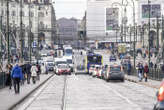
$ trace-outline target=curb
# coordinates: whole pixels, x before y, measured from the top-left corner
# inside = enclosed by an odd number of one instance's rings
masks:
[[[44,84],[52,77],[55,75],[53,74],[50,76],[44,81],[32,90],[25,96],[14,104],[10,107],[9,106],[8,110],[12,110],[18,105],[21,103],[28,97],[33,93]]]
[[[148,84],[146,84],[143,82],[139,82],[135,80],[127,78],[125,78],[125,80],[135,83],[137,83],[141,85],[145,85],[145,86],[157,89],[159,89],[159,87]]]

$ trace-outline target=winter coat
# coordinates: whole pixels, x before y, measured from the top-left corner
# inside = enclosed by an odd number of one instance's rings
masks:
[[[149,71],[149,69],[147,65],[144,67],[144,73],[148,73]]]
[[[11,75],[12,78],[20,78],[22,81],[23,77],[22,70],[17,64],[12,70]]]
[[[36,66],[32,66],[31,69],[31,76],[35,77],[36,75],[37,77],[37,72],[38,70]]]
[[[26,64],[26,72],[27,74],[31,74],[31,65],[30,64]]]

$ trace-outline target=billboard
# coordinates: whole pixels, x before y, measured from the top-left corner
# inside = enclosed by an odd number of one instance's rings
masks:
[[[106,8],[106,31],[115,30],[118,26],[119,20],[118,22],[119,16],[119,8]]]
[[[155,18],[158,17],[156,16],[161,17],[161,5],[159,4],[151,4],[150,7],[150,18]],[[149,18],[149,6],[147,3],[146,5],[142,5],[142,18]]]

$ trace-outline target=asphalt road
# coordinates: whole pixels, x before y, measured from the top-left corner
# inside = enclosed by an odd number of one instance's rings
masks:
[[[72,74],[72,75],[65,76],[63,75],[59,76],[55,75],[44,85],[33,94],[27,99],[14,109],[15,110],[152,110],[154,103],[155,105],[156,99],[156,93],[157,89],[152,88],[142,85],[139,84],[126,81],[123,83],[118,81],[108,82],[105,81],[101,79],[90,77],[92,76],[84,75],[76,75]],[[103,60],[106,65],[109,61],[109,53],[105,51],[99,51],[95,53],[98,53],[103,54]],[[78,52],[76,53],[75,58],[75,64],[82,63],[80,60],[84,58],[80,55],[76,55],[80,53]]]
[[[124,83],[116,81],[107,83],[103,80],[86,75],[82,75],[60,76],[56,76],[56,75],[52,78],[43,86],[33,94],[24,102],[18,106],[16,110],[124,110],[150,110],[152,109],[156,99],[155,94],[157,90],[149,87],[126,81]],[[66,84],[65,89],[64,88],[65,82]],[[66,83],[65,81],[65,76],[66,78]],[[63,98],[63,94],[64,92],[64,96]]]

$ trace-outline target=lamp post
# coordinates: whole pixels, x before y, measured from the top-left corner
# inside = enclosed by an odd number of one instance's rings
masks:
[[[31,47],[32,43],[31,40],[32,42],[31,33],[31,9],[30,11],[31,5],[31,0],[29,2],[29,36],[28,34],[29,40],[29,44],[28,42],[29,46],[29,51],[30,63],[31,65],[31,61],[32,51],[32,45]]]
[[[10,43],[9,38],[9,0],[7,0],[7,30],[6,28],[7,34],[7,51],[8,55],[7,53],[8,59],[8,63],[10,63],[10,52],[9,41]]]
[[[148,0],[149,13],[149,17],[148,26],[148,41],[149,45],[148,47],[149,55],[148,53],[149,60],[148,61],[150,67],[150,39],[151,41],[150,36],[150,20],[151,14],[150,16],[151,12],[150,13],[151,9],[150,0]]]
[[[23,55],[24,57],[23,52],[23,28],[22,30],[23,24],[22,16],[23,12],[22,9],[23,1],[21,0],[20,3],[20,32],[21,46],[21,63],[23,63]]]

